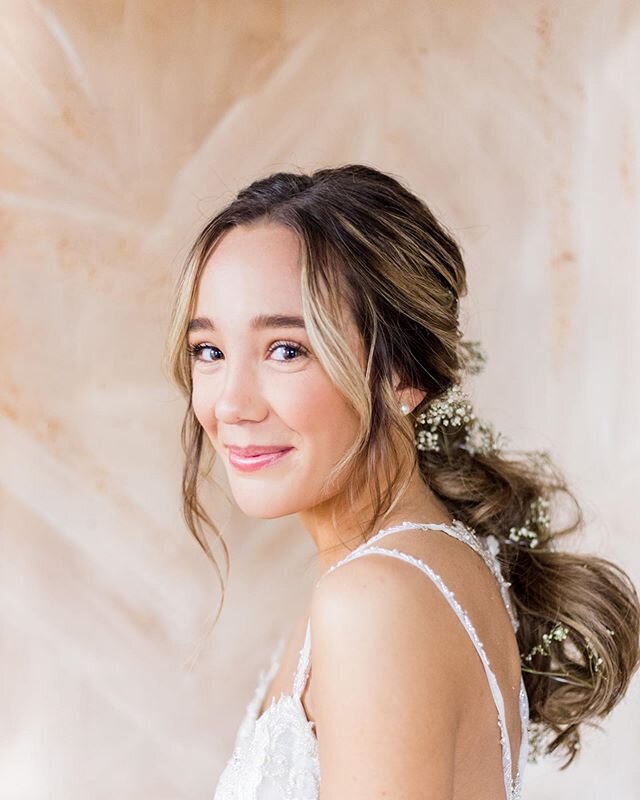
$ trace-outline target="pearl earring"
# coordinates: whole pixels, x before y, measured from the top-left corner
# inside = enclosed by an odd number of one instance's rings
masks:
[[[401,412],[405,415],[409,413],[411,411],[410,406],[405,403],[402,403],[400,407]]]

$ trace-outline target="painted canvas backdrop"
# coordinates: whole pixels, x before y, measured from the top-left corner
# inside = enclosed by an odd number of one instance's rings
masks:
[[[250,180],[277,171],[364,161],[404,179],[450,226],[465,250],[470,290],[462,310],[467,336],[481,339],[490,361],[471,386],[477,409],[519,447],[547,447],[564,468],[584,507],[589,526],[582,547],[622,563],[637,583],[640,575],[635,499],[640,473],[639,446],[639,165],[640,108],[633,93],[640,67],[640,7],[631,0],[404,2],[93,2],[4,0],[0,7],[0,544],[0,796],[3,800],[209,797],[231,749],[235,729],[272,644],[306,602],[314,574],[312,542],[293,520],[248,520],[226,500],[224,474],[206,500],[230,547],[231,567],[224,611],[212,636],[206,634],[220,597],[216,575],[186,532],[179,511],[181,399],[160,367],[173,282],[192,238],[210,214]],[[601,732],[586,730],[581,760],[562,774],[551,760],[527,768],[525,798],[601,798],[603,788],[620,800],[630,800],[638,783],[638,680]]]

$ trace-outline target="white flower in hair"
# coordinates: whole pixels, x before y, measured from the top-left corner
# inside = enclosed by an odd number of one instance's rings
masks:
[[[538,546],[540,533],[547,535],[550,531],[549,500],[542,496],[538,496],[530,503],[528,515],[526,517],[522,526],[518,527],[511,527],[509,531],[509,541],[518,543],[527,542],[530,548],[534,548]]]
[[[416,428],[415,443],[417,450],[441,452],[442,439],[446,432],[461,428],[465,429],[464,441],[456,446],[468,451],[472,455],[498,453],[507,441],[501,434],[495,434],[488,423],[478,420],[469,397],[462,389],[459,383],[453,383],[443,395],[432,400],[424,411],[416,416],[415,423]]]
[[[463,371],[469,374],[475,375],[480,373],[483,369],[488,357],[482,349],[480,341],[476,340],[466,340],[460,342],[460,359]]]
[[[419,414],[415,420],[417,429],[416,438],[416,446],[418,450],[425,450],[440,451],[438,434],[444,428],[458,428],[475,420],[475,416],[469,398],[462,390],[459,384],[452,384],[441,397],[437,397],[429,403],[425,411]]]

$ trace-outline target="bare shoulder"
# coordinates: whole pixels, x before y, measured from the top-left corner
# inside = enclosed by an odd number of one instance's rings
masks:
[[[345,563],[322,578],[315,587],[311,602],[311,636],[313,656],[314,708],[323,784],[326,797],[370,798],[386,792],[397,798],[422,796],[425,784],[431,786],[434,797],[449,798],[452,792],[455,743],[465,700],[465,674],[469,649],[462,626],[439,589],[412,564],[386,555],[372,553]]]
[[[465,675],[464,666],[460,670],[456,667],[471,652],[467,634],[439,589],[414,565],[398,558],[376,553],[369,553],[340,566],[317,583],[311,599],[311,617],[314,669],[317,675],[316,663],[324,654],[329,659],[345,657],[353,649],[372,648],[374,657],[380,659],[380,647],[392,655],[390,679],[400,675],[398,668],[419,666],[424,677],[424,669],[437,671],[446,664],[448,680],[456,690],[456,672],[460,678]],[[447,542],[432,542],[431,546],[434,552]],[[458,569],[465,570],[465,565],[458,564]]]
[[[390,642],[403,636],[412,640],[412,654],[418,641],[427,644],[429,658],[451,660],[452,655],[471,654],[467,635],[434,579],[450,593],[453,586],[463,608],[477,607],[494,617],[497,608],[502,611],[498,587],[482,557],[466,544],[440,531],[431,531],[426,536],[415,531],[400,531],[385,539],[384,554],[371,552],[342,564],[336,569],[325,574],[316,584],[311,600],[312,627],[334,628],[338,635],[342,626],[354,625],[367,636],[379,636]],[[447,642],[447,650],[434,651],[432,645],[440,637]],[[412,560],[431,573],[429,578]],[[399,557],[392,557],[392,549],[400,549]],[[452,652],[456,645],[461,652]],[[319,645],[317,636],[312,640]]]

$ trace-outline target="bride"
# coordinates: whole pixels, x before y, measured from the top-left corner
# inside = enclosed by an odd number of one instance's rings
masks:
[[[464,373],[478,373],[485,358],[475,343],[462,341],[458,304],[468,289],[459,245],[423,202],[392,176],[357,163],[304,174],[278,173],[251,183],[209,221],[195,241],[177,283],[167,353],[169,369],[188,402],[181,436],[184,448],[183,509],[189,529],[216,565],[204,528],[218,532],[196,493],[207,449],[223,461],[234,500],[246,515],[261,519],[296,514],[317,548],[318,577],[308,604],[274,652],[239,725],[233,751],[216,787],[215,800],[238,798],[332,800],[433,797],[442,800],[513,800],[521,796],[524,763],[543,753],[564,753],[567,767],[579,752],[581,725],[606,716],[622,698],[639,663],[640,609],[636,589],[621,568],[599,557],[562,551],[559,536],[582,525],[580,508],[558,469],[543,450],[511,454],[489,424],[478,419],[463,387]],[[559,529],[553,518],[561,500],[572,500],[576,513],[572,526]]]

